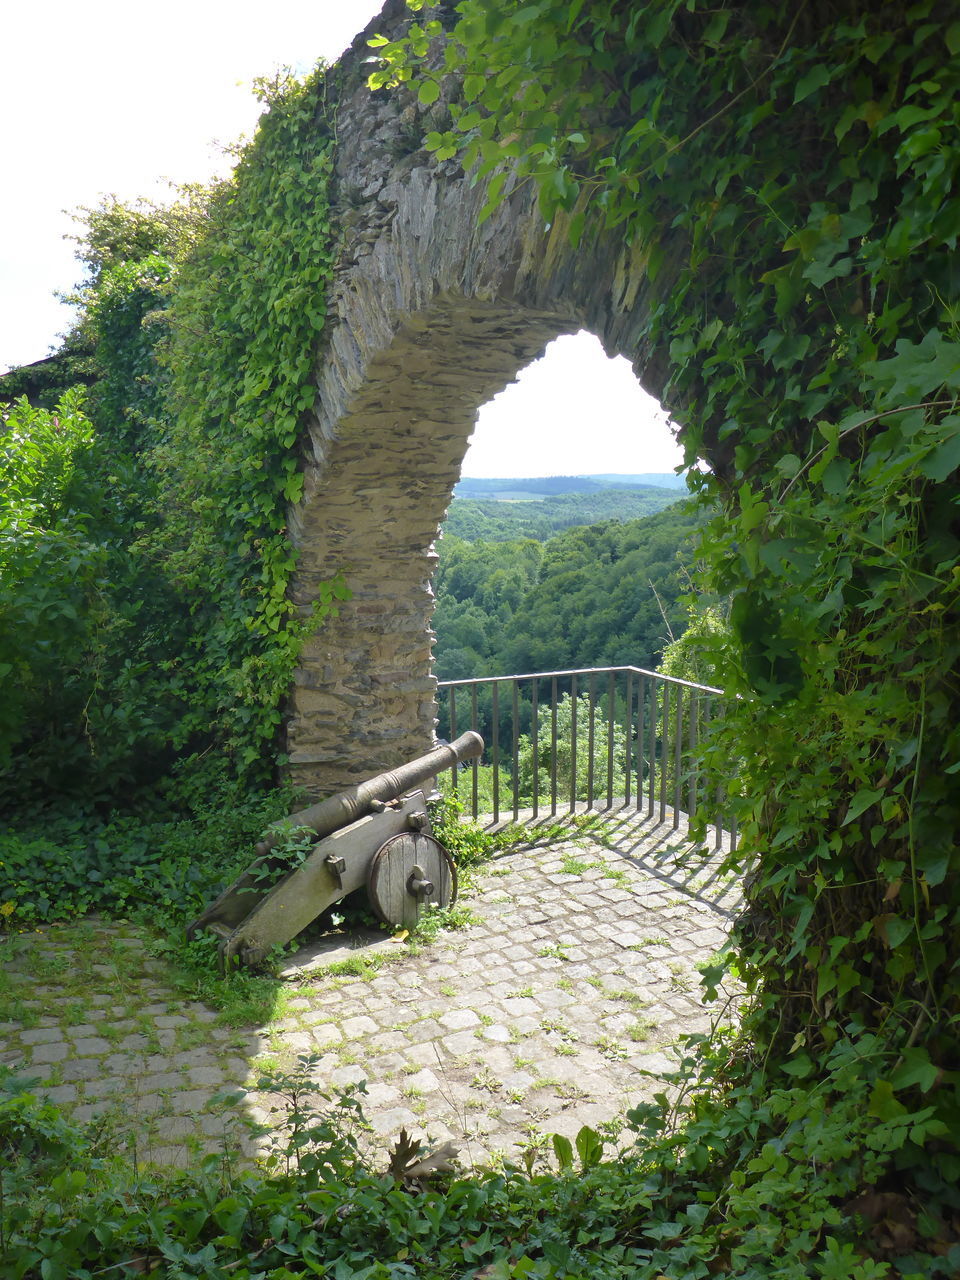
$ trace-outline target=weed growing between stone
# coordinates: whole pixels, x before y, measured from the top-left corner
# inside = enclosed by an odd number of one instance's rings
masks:
[[[896,1276],[926,1280],[953,1275],[960,1260],[948,1240],[950,1210],[941,1204],[875,1203],[857,1189],[931,1117],[900,1114],[882,1086],[885,1050],[877,1037],[851,1028],[851,1037],[831,1054],[829,1075],[812,1089],[802,1081],[770,1090],[765,1108],[755,1109],[756,1080],[729,1076],[730,1046],[691,1043],[683,1067],[656,1101],[628,1113],[623,1131],[602,1134],[584,1127],[575,1139],[532,1133],[519,1166],[503,1163],[464,1177],[427,1153],[412,1166],[387,1149],[374,1149],[362,1119],[362,1090],[332,1097],[316,1085],[317,1059],[303,1058],[293,1072],[267,1073],[257,1083],[277,1101],[277,1148],[255,1167],[240,1169],[232,1159],[211,1156],[187,1171],[144,1169],[108,1151],[96,1129],[70,1126],[23,1081],[6,1076],[0,1085],[0,1253],[11,1275],[24,1280],[61,1280],[104,1272],[248,1280],[290,1280],[302,1276],[437,1279],[478,1274],[502,1280],[558,1280],[589,1275],[604,1280],[676,1280],[726,1274],[747,1280],[876,1280]],[[617,1159],[605,1158],[606,1144],[621,1143]]]
[[[292,792],[284,787],[265,794],[221,787],[220,794],[206,795],[187,811],[109,817],[91,826],[89,819],[52,818],[6,835],[3,850],[4,898],[11,906],[0,922],[14,942],[19,937],[26,947],[36,928],[73,921],[94,913],[103,918],[129,920],[147,929],[149,955],[166,963],[173,986],[185,999],[202,1001],[218,1012],[221,1024],[238,1027],[262,1024],[271,1020],[284,985],[270,975],[235,972],[225,981],[218,976],[215,937],[202,933],[189,943],[183,938],[186,925],[251,863],[254,845],[265,827],[283,818],[296,805]],[[434,830],[458,862],[461,887],[470,894],[471,872],[520,839],[518,831],[487,833],[476,823],[462,822],[455,801],[441,801],[433,807]],[[463,902],[425,915],[409,945],[432,941],[442,929],[466,927],[473,920],[469,907]],[[292,832],[263,872],[270,879],[301,860],[310,843]],[[0,973],[0,1009],[19,1022],[30,1018],[21,998]],[[89,963],[102,960],[95,937],[85,949],[79,922],[70,933],[70,944],[78,949],[77,975],[85,973],[82,956],[89,950]],[[369,909],[360,907],[348,917],[370,922]]]

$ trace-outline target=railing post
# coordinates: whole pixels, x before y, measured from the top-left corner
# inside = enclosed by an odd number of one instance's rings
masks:
[[[645,734],[646,697],[646,676],[640,675],[638,679],[637,720],[637,770],[636,807],[638,814],[643,806],[643,775],[644,761],[647,749]]]
[[[551,765],[550,769],[551,785],[551,816],[556,816],[558,799],[557,774],[557,722],[558,688],[556,675],[551,679]]]
[[[587,808],[588,812],[593,810],[594,788],[595,721],[596,699],[596,675],[591,672],[588,684],[588,704],[589,712],[588,735],[588,768],[587,791]]]
[[[532,686],[531,734],[533,753],[533,786],[532,809],[533,818],[536,819],[539,815],[539,721],[538,708],[539,680],[533,679]]]
[[[648,819],[652,819],[654,814],[656,777],[657,713],[657,687],[653,677],[650,681],[650,689],[648,701],[649,711],[648,715],[649,723],[648,729],[649,734],[647,767],[649,775],[648,790],[648,808],[647,815]]]
[[[450,684],[449,689],[449,721],[450,741],[455,741],[457,737],[457,723],[455,694],[457,686]],[[458,780],[457,765],[455,762],[451,767],[451,783],[454,796],[458,796]]]
[[[479,778],[479,760],[475,757],[472,763],[472,776],[471,780],[472,786],[472,815],[475,820],[478,816],[479,804],[478,798]],[[471,728],[477,732],[478,718],[477,687],[475,683],[471,688]]]
[[[699,740],[700,699],[699,692],[695,690],[690,690],[690,721],[688,739],[689,763],[688,813],[691,818],[695,816],[698,808],[699,773],[697,759]]]
[[[518,680],[514,679],[512,683],[512,776],[513,798],[513,820],[517,823],[519,815],[519,771],[518,767],[519,753],[519,705]]]
[[[633,700],[633,671],[628,671],[626,679],[626,702],[624,720],[625,752],[625,784],[624,807],[628,809],[631,799],[632,763],[632,746],[633,720],[632,716]]]
[[[499,683],[496,679],[493,683],[492,696],[492,753],[493,775],[493,817],[495,825],[499,820]]]
[[[574,813],[576,809],[577,791],[577,694],[578,686],[576,673],[571,678],[571,767],[570,790],[570,804],[569,813]]]
[[[669,721],[670,699],[670,686],[669,682],[663,682],[662,691],[663,696],[660,741],[660,776],[659,819],[660,823],[665,822],[667,789],[667,781],[669,754]]]
[[[676,700],[674,738],[674,774],[673,797],[673,830],[679,829],[680,820],[680,806],[682,798],[682,781],[681,777],[682,757],[682,728],[684,699],[683,694],[683,687],[678,685],[676,689]]]
[[[614,723],[616,699],[616,688],[614,672],[610,672],[608,676],[608,691],[607,756],[607,811],[613,808],[614,750],[615,744]]]

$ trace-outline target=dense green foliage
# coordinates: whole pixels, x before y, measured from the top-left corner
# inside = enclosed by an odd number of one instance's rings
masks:
[[[0,806],[38,805],[50,794],[92,801],[150,781],[170,758],[167,747],[180,707],[160,695],[162,663],[180,638],[176,612],[162,623],[170,598],[155,568],[130,552],[131,526],[140,512],[129,454],[115,449],[97,433],[79,390],[64,394],[56,410],[33,409],[22,399],[2,414],[3,492],[0,504],[0,677],[4,690],[0,724]]]
[[[169,371],[170,433],[155,456],[165,514],[164,539],[172,575],[199,622],[191,655],[191,673],[199,689],[183,732],[200,730],[213,710],[242,766],[255,769],[270,754],[301,643],[345,590],[342,581],[322,586],[312,615],[302,620],[286,594],[296,558],[286,531],[286,506],[299,498],[303,485],[295,449],[301,417],[314,400],[313,361],[326,312],[325,284],[332,264],[333,244],[327,196],[333,133],[322,112],[319,76],[301,84],[280,84],[264,91],[270,106],[251,148],[241,159],[234,187],[216,193],[209,211],[209,228],[182,267],[170,309],[171,338],[164,362]]]
[[[434,665],[441,680],[588,666],[626,664],[654,668],[665,644],[683,629],[687,614],[679,600],[688,584],[697,517],[688,504],[677,503],[660,514],[622,523],[614,521],[569,529],[541,544],[534,541],[467,542],[445,534],[440,544],[440,559],[434,583],[437,600],[433,626],[437,634]]]
[[[227,776],[269,784],[277,758],[281,708],[302,641],[346,593],[342,580],[322,586],[313,611],[303,617],[286,597],[295,557],[284,526],[287,504],[299,496],[301,481],[295,448],[300,418],[314,394],[310,379],[333,250],[327,196],[332,141],[321,103],[321,77],[261,87],[268,109],[232,180],[211,192],[189,189],[172,209],[107,202],[86,214],[79,255],[88,271],[75,299],[81,311],[72,344],[89,351],[93,382],[85,404],[70,391],[55,410],[15,403],[5,413],[1,441],[7,478],[1,528],[3,582],[0,600],[0,672],[11,691],[0,712],[0,802],[32,820],[39,808],[67,794],[100,806],[147,802],[144,788],[160,782],[164,804],[182,807],[176,777],[207,769],[209,784]],[[51,504],[37,500],[30,486],[54,456],[70,458],[70,486]]]
[[[58,627],[72,633],[83,626],[80,616],[97,575],[100,549],[85,536],[81,494],[81,466],[92,442],[92,429],[82,409],[82,396],[79,391],[64,399],[57,417],[31,408],[23,398],[4,415],[0,451],[0,676],[8,693],[0,740],[6,753],[21,737],[25,720],[35,712],[44,692],[58,677],[48,637]]]
[[[724,1274],[743,1280],[884,1280],[896,1274],[908,1280],[943,1280],[957,1272],[958,1248],[948,1244],[949,1224],[933,1206],[856,1196],[859,1189],[929,1131],[931,1107],[911,1117],[899,1114],[884,1077],[891,1065],[878,1039],[864,1036],[836,1045],[815,1088],[802,1076],[769,1089],[758,1108],[755,1086],[733,1086],[724,1110],[678,1077],[683,1100],[672,1108],[664,1096],[627,1114],[626,1149],[616,1161],[604,1160],[604,1141],[589,1128],[542,1146],[532,1139],[523,1169],[484,1169],[469,1177],[438,1173],[402,1147],[360,1155],[361,1096],[317,1097],[310,1079],[318,1060],[304,1059],[298,1071],[257,1081],[284,1101],[287,1113],[267,1166],[239,1173],[229,1159],[210,1157],[197,1169],[149,1177],[110,1157],[111,1133],[77,1131],[15,1079],[0,1080],[0,1147],[3,1200],[0,1209],[0,1254],[20,1280],[69,1280],[106,1272],[248,1280],[293,1280],[310,1275],[340,1280],[436,1280],[481,1275],[494,1280],[684,1280]],[[858,1213],[878,1223],[866,1244],[858,1230]],[[708,1064],[721,1082],[728,1061],[717,1052]],[[718,1188],[717,1167],[733,1171]]]
[[[708,591],[732,598],[733,646],[718,648],[725,688],[741,695],[726,727],[741,756],[739,866],[750,866],[749,909],[737,933],[738,964],[757,1000],[750,1028],[768,1067],[755,1106],[778,1079],[797,1077],[838,1104],[828,1063],[874,1035],[883,1064],[868,1109],[876,1119],[932,1115],[871,1178],[922,1188],[922,1199],[955,1205],[960,1125],[960,983],[955,958],[960,915],[960,721],[956,675],[960,641],[960,548],[955,489],[960,456],[960,280],[958,276],[960,27],[951,6],[931,0],[903,6],[728,4],[657,0],[641,5],[544,0],[497,5],[465,0],[445,24],[414,25],[405,41],[380,45],[383,82],[414,78],[421,102],[437,100],[443,74],[463,77],[449,123],[425,139],[439,160],[458,156],[488,187],[488,209],[501,200],[508,170],[537,183],[543,214],[587,253],[597,226],[618,227],[656,292],[643,337],[665,359],[664,401],[681,424],[689,463],[702,456],[713,469],[699,484],[722,507],[702,543]],[[874,1275],[860,1251],[832,1273]],[[716,1215],[711,1237],[717,1246],[725,1231]]]
[[[732,596],[733,646],[718,646],[724,686],[741,696],[726,725],[741,754],[740,862],[750,864],[749,909],[737,932],[737,962],[755,1001],[736,1051],[706,1049],[702,1093],[659,1134],[661,1114],[639,1114],[645,1144],[618,1164],[530,1181],[495,1174],[419,1197],[362,1174],[344,1158],[318,1159],[294,1181],[187,1185],[169,1200],[144,1183],[104,1185],[72,1148],[45,1185],[13,1165],[13,1222],[5,1238],[21,1275],[55,1277],[144,1256],[174,1274],[448,1276],[488,1269],[488,1276],[803,1277],[918,1280],[956,1274],[960,1171],[960,986],[955,945],[960,925],[960,717],[958,705],[960,550],[955,496],[960,443],[959,149],[960,25],[946,0],[874,7],[861,0],[791,6],[695,1],[465,0],[400,43],[379,42],[383,81],[410,79],[435,40],[443,63],[418,70],[421,102],[437,103],[446,71],[463,78],[450,123],[425,140],[440,160],[460,155],[498,201],[509,169],[537,183],[546,220],[564,225],[584,253],[598,224],[618,227],[657,291],[643,340],[664,353],[666,402],[683,423],[689,457],[711,461],[703,489],[723,508],[703,542],[708,592]],[[266,621],[282,562],[269,522],[262,566],[236,527],[243,502],[259,513],[259,489],[232,490],[227,543],[211,547],[216,573],[229,565]],[[238,670],[253,677],[259,655],[244,647],[229,679],[213,681],[210,650],[199,645],[204,699],[225,691],[227,735],[237,733]],[[189,592],[201,543],[174,521],[184,545],[175,587]],[[8,1150],[36,1151],[38,1121],[21,1109]],[[270,720],[254,696],[249,704],[255,742]],[[213,497],[205,487],[189,496],[205,520]],[[284,382],[280,418],[294,410],[293,380]],[[270,390],[251,369],[250,396]],[[276,493],[292,480],[279,466]]]
[[[535,785],[539,803],[546,804],[552,802],[551,769],[555,769],[558,797],[562,803],[574,792],[578,800],[589,801],[595,795],[609,794],[615,797],[625,796],[626,754],[626,736],[622,723],[614,723],[609,775],[607,764],[607,721],[602,708],[594,708],[591,734],[591,705],[588,697],[577,696],[575,722],[573,701],[568,693],[558,699],[556,715],[557,742],[555,751],[543,725],[535,753],[532,734],[521,734],[518,745],[517,788],[520,803],[525,807],[533,804]],[[572,769],[576,747],[576,771]]]
[[[116,813],[102,819],[81,814],[51,813],[43,821],[6,834],[2,845],[0,911],[8,928],[21,930],[51,921],[69,920],[95,912],[105,916],[134,918],[167,931],[173,937],[230,883],[251,860],[253,845],[267,825],[287,813],[293,797],[283,788],[266,795],[246,792],[243,787],[222,777],[210,796],[198,788],[191,803],[182,779],[178,788],[181,813],[176,817]],[[204,775],[204,788],[211,787],[210,773]]]
[[[444,523],[444,534],[468,540],[503,541],[520,537],[544,540],[562,529],[611,519],[628,520],[660,511],[680,499],[680,493],[652,489],[611,488],[592,493],[561,493],[536,501],[485,500],[454,497]]]

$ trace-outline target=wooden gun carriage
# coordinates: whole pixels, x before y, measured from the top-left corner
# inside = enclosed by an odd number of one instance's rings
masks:
[[[260,963],[271,947],[288,942],[328,908],[365,884],[373,910],[388,925],[411,928],[428,905],[446,906],[456,900],[457,870],[449,852],[432,836],[424,786],[444,770],[481,754],[484,740],[474,732],[467,732],[451,744],[442,744],[425,755],[372,778],[294,814],[281,825],[273,827],[255,846],[256,860],[186,930],[189,939],[205,929],[217,937],[222,972],[237,963],[247,966]],[[317,838],[293,867],[285,863],[278,848],[288,834],[305,830]]]

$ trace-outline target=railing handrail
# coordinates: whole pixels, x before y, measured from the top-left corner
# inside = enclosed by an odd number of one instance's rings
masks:
[[[626,672],[653,678],[700,692],[724,696],[724,690],[675,677],[651,670],[628,665],[593,667],[529,673],[522,673],[438,681],[436,687],[464,686],[524,680],[555,678],[574,675],[608,674]]]
[[[507,780],[507,802],[517,822],[521,806],[520,753],[531,751],[532,778],[524,780],[524,796],[529,792],[534,819],[539,815],[541,801],[549,803],[551,816],[569,803],[570,814],[585,800],[587,809],[615,807],[646,809],[647,818],[664,822],[670,809],[674,830],[684,818],[707,810],[707,820],[715,829],[718,849],[727,829],[731,849],[736,847],[736,813],[727,820],[728,781],[711,782],[698,757],[702,731],[723,716],[727,696],[722,689],[632,665],[616,665],[452,679],[437,681],[438,711],[448,719],[442,730],[455,738],[465,718],[475,731],[489,732],[492,793],[489,798],[494,824],[500,820],[501,775]],[[480,813],[478,760],[473,760],[470,785],[473,817]],[[557,708],[570,697],[569,724],[560,729]],[[521,734],[521,708],[530,721],[530,734]],[[470,704],[459,718],[457,704],[461,694]],[[490,706],[480,706],[478,695],[484,689],[489,694]],[[568,757],[561,767],[559,749],[565,743]],[[458,770],[451,771],[451,786],[458,789]],[[543,683],[550,683],[549,695],[542,694]],[[579,715],[585,741],[580,742]]]

